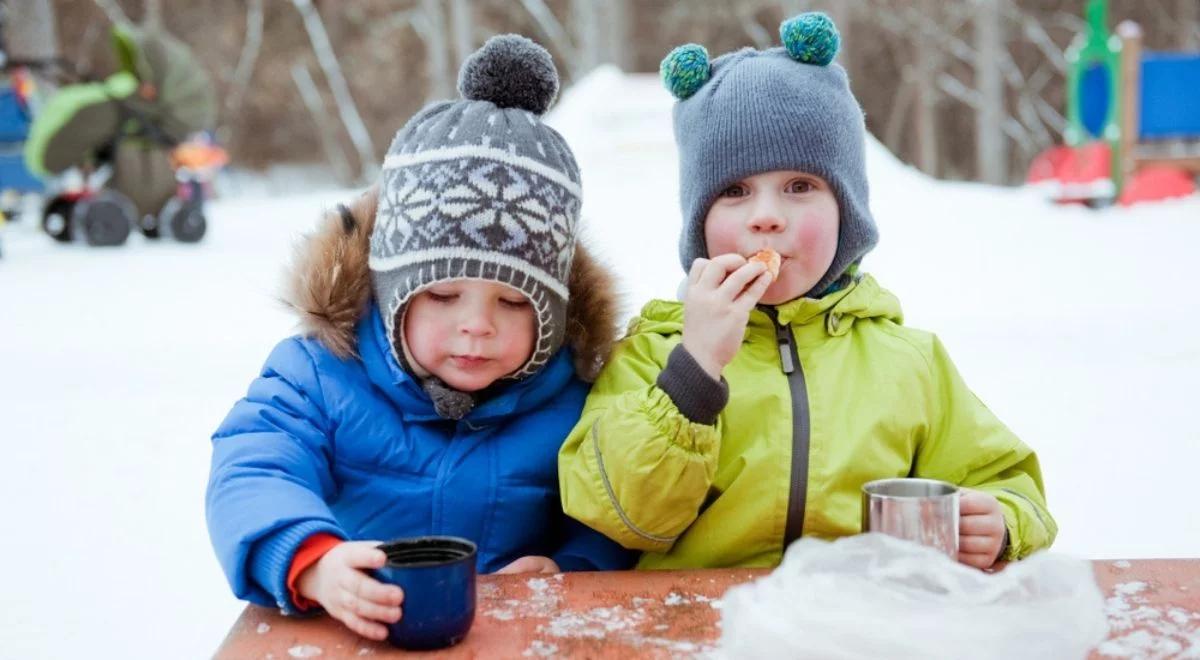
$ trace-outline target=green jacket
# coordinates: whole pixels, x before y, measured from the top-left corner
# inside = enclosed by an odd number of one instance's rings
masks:
[[[1036,455],[1010,431],[968,390],[936,336],[903,326],[899,301],[867,275],[854,285],[820,299],[802,299],[752,312],[742,347],[723,373],[731,395],[714,426],[691,422],[655,382],[673,348],[682,341],[683,303],[655,300],[645,306],[593,386],[582,415],[559,454],[561,498],[565,512],[630,548],[644,550],[639,568],[687,568],[778,565],[787,544],[799,535],[830,539],[860,532],[861,485],[873,479],[908,476],[938,479],[988,492],[1000,500],[1011,540],[1004,559],[1017,559],[1050,545],[1058,529],[1047,509]]]

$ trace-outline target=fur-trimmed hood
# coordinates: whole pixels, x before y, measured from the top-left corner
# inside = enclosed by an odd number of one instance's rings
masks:
[[[318,340],[337,356],[344,358],[356,355],[355,326],[370,307],[371,287],[369,267],[369,243],[375,218],[379,187],[373,186],[348,205],[351,215],[345,216],[336,210],[325,213],[317,229],[298,245],[286,282],[283,301],[298,313],[302,333]],[[582,243],[577,244],[568,283],[569,295],[564,343],[573,350],[577,375],[587,382],[593,381],[610,354],[618,334],[618,305],[615,281],[611,272],[591,255]]]

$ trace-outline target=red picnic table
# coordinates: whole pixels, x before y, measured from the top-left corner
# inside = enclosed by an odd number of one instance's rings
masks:
[[[577,657],[581,658],[686,657],[714,649],[719,637],[720,610],[714,605],[728,588],[767,574],[763,569],[717,569],[686,571],[630,571],[541,575],[479,576],[476,621],[464,642],[436,653],[452,658]],[[1200,559],[1093,560],[1097,582],[1105,595],[1110,638],[1093,651],[1092,658],[1119,657],[1164,658],[1200,655]],[[289,618],[272,609],[250,605],[243,612],[214,657],[221,659],[254,659],[396,657],[409,655],[384,643],[362,639],[331,618]]]

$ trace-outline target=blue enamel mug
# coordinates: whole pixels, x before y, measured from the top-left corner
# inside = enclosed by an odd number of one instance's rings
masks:
[[[390,541],[377,546],[387,555],[387,564],[374,572],[381,582],[398,585],[404,592],[401,620],[388,626],[388,641],[394,646],[412,651],[445,648],[458,643],[466,636],[474,620],[476,605],[476,544],[466,539],[448,536],[427,536]]]

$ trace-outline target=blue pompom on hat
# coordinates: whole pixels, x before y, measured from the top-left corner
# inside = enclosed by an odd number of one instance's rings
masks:
[[[855,271],[855,267],[877,242],[878,232],[869,208],[869,194],[865,166],[865,125],[862,109],[851,92],[845,70],[834,61],[841,41],[833,21],[824,13],[808,12],[784,21],[779,28],[783,46],[761,51],[749,47],[709,60],[702,47],[691,44],[673,50],[659,67],[666,87],[678,100],[673,111],[674,131],[680,159],[680,198],[684,221],[679,245],[681,264],[686,272],[696,258],[709,257],[704,237],[704,221],[711,205],[725,188],[749,176],[777,170],[797,170],[819,175],[830,184],[839,206],[840,221],[837,253],[828,271],[805,296],[819,295]]]

